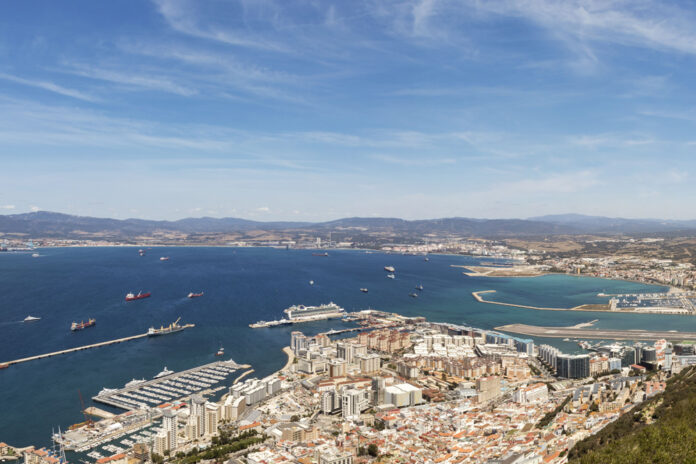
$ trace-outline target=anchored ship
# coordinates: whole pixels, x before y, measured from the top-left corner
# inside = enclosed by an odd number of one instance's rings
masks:
[[[158,329],[154,328],[155,327],[150,327],[147,333],[148,336],[156,336],[170,334],[185,330],[186,326],[182,326],[178,324],[181,318],[179,318],[174,322],[166,327],[162,326]]]
[[[94,326],[96,324],[96,320],[94,318],[90,318],[87,322],[82,321],[81,323],[72,322],[71,327],[71,331],[77,331],[85,329],[85,328]]]
[[[128,293],[125,298],[126,301],[132,301],[150,297],[151,293],[150,292],[144,293],[140,292],[136,295],[132,293]]]

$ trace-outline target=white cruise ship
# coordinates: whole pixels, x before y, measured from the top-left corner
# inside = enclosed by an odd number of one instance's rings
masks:
[[[309,318],[315,318],[319,319],[331,315],[341,315],[345,310],[331,301],[330,303],[317,306],[294,305],[284,310],[290,320],[295,320]]]

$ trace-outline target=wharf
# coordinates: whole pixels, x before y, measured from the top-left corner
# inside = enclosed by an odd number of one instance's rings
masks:
[[[5,367],[12,365],[51,357],[75,352],[115,344],[121,343],[138,339],[148,337],[148,333],[131,336],[97,343],[78,347],[70,348],[49,353],[32,356],[5,362],[0,362],[0,366]],[[187,324],[182,327],[183,329],[195,327],[195,324]]]
[[[347,315],[344,313],[331,313],[324,315],[320,315],[307,317],[294,319],[284,319],[272,321],[260,321],[255,323],[249,324],[249,328],[264,328],[283,325],[290,325],[294,324],[310,322],[314,322],[324,320],[343,318]]]
[[[122,388],[104,391],[91,398],[95,401],[125,410],[136,410],[144,406],[149,408],[156,407],[169,403],[186,399],[192,395],[212,391],[219,391],[220,387],[214,387],[226,380],[229,375],[246,365],[238,365],[233,360],[227,361],[218,361],[161,377],[153,379]]]
[[[696,340],[696,332],[665,331],[643,330],[592,329],[579,328],[573,327],[546,327],[521,324],[511,324],[497,327],[494,329],[496,330],[532,336],[558,338],[612,339],[619,340],[656,340],[660,339],[673,340]]]

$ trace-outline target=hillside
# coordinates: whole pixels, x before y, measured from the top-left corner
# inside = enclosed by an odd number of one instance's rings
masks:
[[[577,443],[569,452],[569,462],[582,464],[631,463],[696,463],[696,368],[690,368],[669,380],[666,391],[643,403],[631,412],[627,413],[598,433]]]

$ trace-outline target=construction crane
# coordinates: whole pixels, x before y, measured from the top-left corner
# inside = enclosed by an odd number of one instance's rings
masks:
[[[82,395],[81,394],[80,390],[78,388],[78,393],[81,405],[81,410],[84,416],[85,420],[84,424],[89,428],[93,427],[94,424],[86,410]]]

